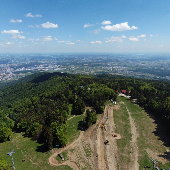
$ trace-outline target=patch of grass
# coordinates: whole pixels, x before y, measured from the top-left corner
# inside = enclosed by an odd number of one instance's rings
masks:
[[[74,170],[70,167],[65,165],[61,166],[56,167],[56,170]]]
[[[147,154],[148,153],[146,153],[142,155],[139,163],[141,164],[139,165],[144,165],[140,167],[140,169],[146,167],[148,167],[150,170],[153,169],[153,164],[151,160],[149,158]]]
[[[10,166],[11,164],[11,157],[6,154],[12,150],[16,152],[13,155],[14,160],[16,169],[19,170],[31,170],[29,169],[38,170],[66,170],[66,168],[69,170],[70,170],[70,167],[66,166],[57,167],[53,167],[48,164],[48,158],[49,158],[51,154],[50,150],[49,152],[38,152],[36,149],[42,144],[38,144],[36,141],[32,141],[30,138],[24,137],[23,137],[21,133],[15,133],[12,140],[7,142],[1,143],[0,144],[0,156],[5,158]]]
[[[90,157],[92,153],[92,151],[89,145],[85,145],[84,148],[84,152],[85,150],[86,157]]]
[[[62,155],[64,159],[64,161],[68,160],[68,152],[62,152],[60,155],[62,154]],[[56,158],[59,162],[63,162],[60,156],[58,155]]]
[[[128,114],[124,105],[120,102],[119,103],[120,109],[118,110],[114,110],[113,112],[114,116],[114,120],[116,127],[116,133],[120,134],[121,135],[121,139],[117,140],[118,150],[119,160],[118,165],[119,163],[119,169],[127,169],[128,164],[130,160],[129,156],[130,154],[130,150],[131,132],[130,125],[129,121]],[[119,101],[121,101],[121,98],[118,98]]]
[[[75,116],[69,120],[67,121],[66,136],[67,134],[68,143],[70,143],[76,139],[79,135],[80,134],[80,130],[78,130],[78,124],[82,119],[83,121],[84,115],[77,115],[79,116]]]

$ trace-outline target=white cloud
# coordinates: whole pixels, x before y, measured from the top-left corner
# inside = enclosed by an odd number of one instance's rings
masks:
[[[103,26],[102,27],[103,30],[116,31],[122,31],[131,30],[135,30],[139,28],[135,26],[130,26],[129,27],[128,22],[125,22],[123,23],[113,25],[109,25]]]
[[[28,13],[24,16],[32,18],[41,18],[43,16],[40,14],[35,14],[33,15],[32,13]]]
[[[15,43],[11,42],[8,42],[4,43],[4,45],[13,45]]]
[[[139,38],[146,38],[146,35],[144,34],[142,34],[137,37]]]
[[[113,36],[109,38],[104,42],[108,43],[115,42],[123,42],[123,38],[124,39],[127,37],[125,36]]]
[[[1,32],[1,33],[6,34],[19,34],[23,33],[18,30],[4,30],[2,31]]]
[[[17,39],[25,39],[25,36],[18,34],[14,34],[12,37],[12,38]]]
[[[46,36],[42,37],[43,42],[44,41],[48,41],[57,40],[55,37],[49,36]]]
[[[131,41],[132,41],[136,42],[140,40],[136,37],[129,37],[128,39]]]
[[[65,44],[70,45],[74,45],[76,43],[72,42],[68,42]]]
[[[124,35],[120,37],[122,37],[124,39],[128,37]]]
[[[13,23],[21,23],[23,21],[20,19],[11,19],[10,22]]]
[[[89,43],[94,44],[102,44],[102,41],[92,41]]]
[[[77,43],[65,40],[57,40],[58,43],[64,43],[68,45],[75,45]],[[77,42],[80,42],[80,40],[77,40]]]
[[[50,22],[46,22],[46,23],[41,24],[41,27],[46,29],[53,28],[58,28],[58,24],[55,24]]]
[[[6,42],[4,43],[0,43],[0,46],[4,46],[13,45],[15,43],[11,42]]]
[[[146,36],[145,34],[143,34],[136,36],[132,36],[128,38],[130,41],[138,42],[139,41],[144,38],[145,41],[146,39],[145,40]]]
[[[94,26],[93,24],[84,24],[83,27],[86,28]]]
[[[112,22],[107,20],[105,20],[100,24],[104,25],[108,25],[112,24]]]

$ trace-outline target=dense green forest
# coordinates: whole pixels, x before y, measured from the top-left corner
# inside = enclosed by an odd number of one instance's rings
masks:
[[[92,124],[96,122],[96,113],[100,115],[103,111],[104,105],[106,101],[111,99],[116,100],[117,95],[114,90],[110,88],[103,83],[99,82],[92,77],[79,75],[73,75],[57,73],[40,73],[30,76],[26,77],[7,86],[2,88],[0,92],[0,108],[1,106],[0,115],[1,119],[0,126],[0,142],[4,142],[8,140],[12,137],[12,132],[24,132],[25,135],[39,142],[41,142],[49,149],[57,145],[62,146],[66,145],[67,139],[65,135],[65,131],[68,118],[72,115],[77,115],[84,114],[86,105],[90,107],[94,110],[90,111],[87,111],[86,117],[84,121],[84,126],[88,127]]]
[[[6,87],[2,86],[0,90],[0,142],[4,142],[8,140],[12,137],[13,132],[23,132],[27,136],[38,142],[41,142],[49,149],[57,145],[61,146],[65,146],[67,142],[67,139],[65,135],[65,131],[68,118],[72,115],[77,115],[84,114],[86,107],[91,107],[93,110],[87,110],[83,125],[85,129],[95,123],[97,118],[96,114],[101,114],[104,108],[105,102],[111,99],[115,101],[119,92],[123,89],[127,90],[127,95],[131,95],[131,99],[137,99],[138,104],[167,123],[167,128],[169,128],[170,120],[170,83],[168,82],[154,81],[138,79],[128,78],[118,76],[104,75],[93,76],[81,75],[75,75],[53,72],[55,73],[38,73],[13,82],[7,85]]]
[[[101,76],[99,82],[103,82],[105,84],[109,87],[119,92],[123,89],[127,90],[127,91],[126,95],[130,95],[132,100],[137,98],[137,103],[146,110],[150,113],[157,117],[161,120],[167,122],[167,126],[170,125],[170,82],[162,81],[158,81],[141,79],[137,79],[120,77],[105,76]]]

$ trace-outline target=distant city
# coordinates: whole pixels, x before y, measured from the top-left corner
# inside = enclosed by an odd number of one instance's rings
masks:
[[[46,71],[50,71],[50,72],[54,71],[71,73],[76,74],[104,74],[119,75],[131,77],[142,78],[157,80],[170,80],[170,56],[155,56],[138,54],[130,55],[119,54],[115,55],[111,54],[105,55],[107,54],[73,54],[65,55],[67,54],[43,55],[8,55],[0,54],[0,81],[7,81],[17,79],[36,72]]]

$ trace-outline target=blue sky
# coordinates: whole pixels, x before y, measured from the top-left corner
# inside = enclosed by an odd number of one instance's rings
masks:
[[[0,53],[43,53],[54,52],[58,53],[63,52],[90,52],[127,53],[133,52],[138,53],[145,53],[150,52],[163,53],[161,52],[170,53],[170,0],[0,0]]]

